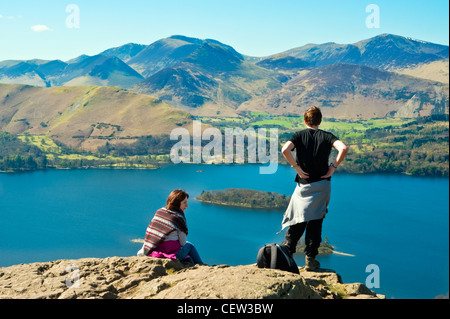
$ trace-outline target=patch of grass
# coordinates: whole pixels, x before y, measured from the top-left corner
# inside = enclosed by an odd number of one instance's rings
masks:
[[[344,287],[343,285],[334,286],[330,285],[327,285],[326,288],[332,292],[336,293],[341,299],[346,299],[348,296],[347,292]]]
[[[21,141],[29,143],[36,146],[41,150],[46,153],[62,154],[61,153],[61,147],[60,147],[50,138],[44,135],[31,135],[27,134],[25,135],[19,135],[17,136]]]
[[[288,129],[295,129],[300,128],[303,124],[303,118],[297,117],[278,116],[270,119],[265,119],[257,121],[251,123],[252,126],[273,126],[280,127]]]
[[[74,154],[62,154],[64,155],[60,155],[57,157],[61,159],[72,160],[100,160],[100,158],[96,156],[92,155]]]
[[[303,116],[282,116],[274,115],[264,112],[250,112],[243,116],[238,118],[232,117],[198,117],[202,122],[207,123],[219,128],[234,127],[237,125],[249,127],[276,127],[284,131],[292,132],[306,128]],[[399,128],[413,121],[409,119],[377,119],[354,121],[351,122],[324,118],[320,127],[321,129],[333,132],[341,138],[355,138],[360,136],[369,129]]]

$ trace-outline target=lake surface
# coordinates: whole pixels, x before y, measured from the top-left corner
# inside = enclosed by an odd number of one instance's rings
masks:
[[[283,212],[277,211],[234,208],[204,204],[194,200],[202,191],[230,188],[247,188],[290,195],[295,187],[294,179],[295,173],[290,167],[280,166],[274,175],[260,175],[258,165],[200,165],[178,164],[155,170],[53,170],[14,174],[0,174],[0,267],[31,262],[90,257],[127,256],[135,255],[141,245],[130,240],[144,237],[146,228],[155,211],[164,205],[168,194],[174,189],[183,188],[191,195],[186,212],[189,229],[188,239],[195,244],[206,263],[235,265],[255,263],[258,250],[263,244],[283,241],[285,232],[279,233]],[[389,298],[431,298],[449,293],[449,178],[426,178],[392,175],[334,175],[332,182],[332,196],[328,214],[323,225],[323,234],[338,251],[355,255],[354,257],[339,255],[319,256],[322,267],[333,269],[342,276],[344,282],[366,282],[366,278],[372,274],[366,267],[373,264],[379,267],[379,288],[373,288],[376,292],[384,294]],[[304,257],[300,254],[295,258],[299,266],[304,266]]]

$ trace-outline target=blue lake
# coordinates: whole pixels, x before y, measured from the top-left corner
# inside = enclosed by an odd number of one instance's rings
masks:
[[[259,174],[259,165],[198,165],[178,164],[155,170],[54,170],[15,174],[0,174],[0,267],[23,263],[89,257],[126,256],[135,255],[140,246],[130,240],[143,237],[147,226],[155,211],[164,205],[170,190],[183,187],[190,195],[189,206],[186,211],[189,229],[188,239],[195,244],[206,263],[235,265],[255,263],[258,249],[267,243],[284,241],[284,233],[278,234],[283,212],[277,211],[241,209],[203,204],[194,199],[203,191],[230,188],[247,188],[291,195],[295,186],[293,169],[281,165],[273,176]],[[334,175],[332,181],[332,196],[328,214],[324,221],[323,234],[338,251],[354,255],[354,257],[341,255],[319,256],[322,267],[333,269],[342,276],[344,282],[365,282],[372,272],[366,272],[367,265],[376,264],[379,269],[379,288],[373,288],[376,292],[384,294],[389,298],[432,298],[449,292],[449,178],[423,178],[394,175]],[[304,257],[299,255],[295,258],[299,266],[304,266]]]

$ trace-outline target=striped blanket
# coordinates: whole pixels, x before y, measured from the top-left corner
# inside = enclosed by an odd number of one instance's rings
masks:
[[[183,213],[167,209],[163,207],[156,212],[152,220],[147,228],[145,237],[144,246],[144,254],[148,255],[162,243],[164,242],[169,233],[175,230],[182,231],[188,234],[186,219]]]

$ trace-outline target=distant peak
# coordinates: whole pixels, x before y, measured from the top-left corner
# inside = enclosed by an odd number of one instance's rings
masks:
[[[86,59],[91,57],[91,56],[84,54],[81,55],[75,58],[65,61],[65,62],[69,64],[76,63],[80,62]]]
[[[195,44],[202,44],[203,42],[203,40],[196,38],[180,35],[173,35],[169,37],[169,39],[173,39],[180,40],[190,43]]]
[[[382,38],[386,38],[402,40],[408,40],[418,42],[425,44],[430,43],[430,42],[419,40],[411,37],[407,37],[393,34],[386,33],[382,33],[384,34],[381,34],[372,38],[373,39]]]

